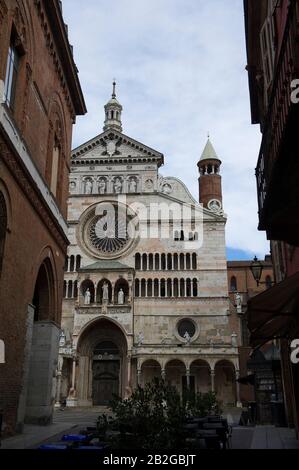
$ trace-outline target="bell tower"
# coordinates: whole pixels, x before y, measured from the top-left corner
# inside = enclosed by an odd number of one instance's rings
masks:
[[[116,83],[114,80],[113,85],[113,91],[112,96],[109,102],[105,106],[105,115],[104,132],[110,129],[116,130],[122,133],[122,120],[121,120],[123,108],[121,104],[118,101],[116,97]]]
[[[220,170],[222,162],[217,155],[215,150],[208,136],[208,140],[198,165],[200,175],[199,180],[199,201],[204,207],[216,212],[221,212],[223,200],[222,193],[222,179],[220,174]]]

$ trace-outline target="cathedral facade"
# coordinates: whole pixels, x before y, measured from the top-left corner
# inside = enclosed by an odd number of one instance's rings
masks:
[[[199,202],[194,199],[183,182],[173,177],[161,177],[160,169],[164,164],[164,156],[159,152],[125,135],[122,130],[122,107],[116,97],[114,83],[113,96],[105,107],[105,119],[104,132],[72,152],[68,217],[70,246],[65,269],[64,294],[56,402],[67,401],[68,406],[100,406],[108,404],[114,393],[127,398],[138,384],[142,385],[156,377],[162,377],[182,393],[187,389],[202,392],[214,391],[224,404],[234,406],[240,401],[237,381],[239,373],[238,336],[231,323],[231,306],[228,293],[225,237],[226,217],[223,208],[220,171],[221,163],[209,139],[198,164],[200,192]]]

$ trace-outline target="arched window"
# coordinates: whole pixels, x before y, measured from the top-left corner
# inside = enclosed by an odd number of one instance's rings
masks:
[[[85,296],[85,295],[88,289],[89,289],[91,295],[90,302],[92,304],[96,303],[95,302],[95,287],[93,282],[89,280],[85,280],[81,285],[80,293],[84,304]]]
[[[148,267],[147,266],[147,255],[145,254],[143,254],[142,259],[142,269],[143,271],[147,271]]]
[[[238,288],[237,282],[237,278],[234,276],[231,277],[230,288],[231,292],[237,292]]]
[[[80,271],[79,270],[81,267],[81,256],[79,255],[77,255],[76,260],[76,271]]]
[[[65,260],[65,264],[64,269],[65,272],[68,272],[69,266],[69,257],[67,256]]]
[[[185,256],[184,254],[180,254],[180,268],[178,269],[182,270],[185,270]]]
[[[73,296],[73,281],[69,281],[68,284],[68,291],[67,296],[70,300]]]
[[[197,269],[197,255],[194,253],[192,256],[192,269],[195,270]]]
[[[55,320],[56,313],[56,309],[54,289],[54,280],[52,268],[51,264],[49,259],[46,259],[40,267],[35,286],[34,295],[32,300],[32,304],[35,308],[35,312],[34,319],[35,322],[44,321],[48,321]]]
[[[138,298],[140,297],[140,283],[139,279],[136,279],[135,282],[135,297]]]
[[[185,297],[185,279],[181,279],[180,282],[180,297]]]
[[[189,270],[191,269],[191,255],[188,253],[186,256],[186,269]]]
[[[178,254],[174,254],[174,270],[175,270],[177,271],[179,267],[178,258]]]
[[[161,257],[161,268],[162,270],[166,270],[166,254],[162,254]]]
[[[193,279],[193,297],[198,297],[198,281],[197,279]]]
[[[4,255],[5,244],[7,228],[7,212],[5,200],[3,195],[0,191],[0,277],[1,275],[2,267],[3,263]]]
[[[149,269],[151,272],[154,268],[154,258],[153,254],[149,254]]]
[[[172,281],[173,280],[169,279],[167,281],[167,297],[170,298],[173,296],[172,287]]]
[[[180,241],[184,241],[185,239],[185,235],[183,229],[181,232]]]
[[[141,281],[141,297],[145,298],[146,296],[146,281],[147,280],[143,279]]]
[[[157,254],[155,256],[155,269],[156,271],[160,270],[160,256],[161,255]]]
[[[76,257],[72,256],[70,258],[70,272],[74,272],[75,268],[75,258]]]
[[[75,281],[74,284],[74,298],[77,299],[78,297],[78,281]]]
[[[141,256],[138,252],[135,257],[135,266],[136,270],[140,270],[141,268]]]
[[[173,259],[171,254],[168,254],[167,257],[167,268],[168,270],[172,270],[173,268]]]
[[[153,297],[153,282],[150,278],[148,281],[148,297]]]

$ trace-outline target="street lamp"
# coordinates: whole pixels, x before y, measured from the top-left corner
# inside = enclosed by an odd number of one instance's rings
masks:
[[[256,256],[255,257],[253,261],[252,261],[250,269],[255,280],[257,283],[258,288],[261,283],[261,279],[263,270],[263,264],[258,260]]]

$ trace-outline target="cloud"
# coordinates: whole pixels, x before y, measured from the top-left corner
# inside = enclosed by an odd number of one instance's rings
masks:
[[[89,112],[87,116],[78,119],[74,132],[74,146],[81,144],[102,131],[104,116],[103,106],[110,97],[113,77],[118,81],[118,97],[124,108],[123,119],[124,133],[164,153],[166,165],[162,170],[163,175],[178,176],[187,184],[194,196],[198,197],[198,170],[196,165],[204,146],[209,130],[214,145],[223,163],[222,169],[225,210],[228,216],[227,235],[227,246],[263,256],[270,249],[264,233],[258,233],[256,186],[254,173],[261,139],[259,129],[250,125],[250,109],[247,78],[243,12],[241,0],[124,0],[109,2],[102,0],[63,0],[64,18],[69,25],[70,40],[74,47],[74,52]]]

